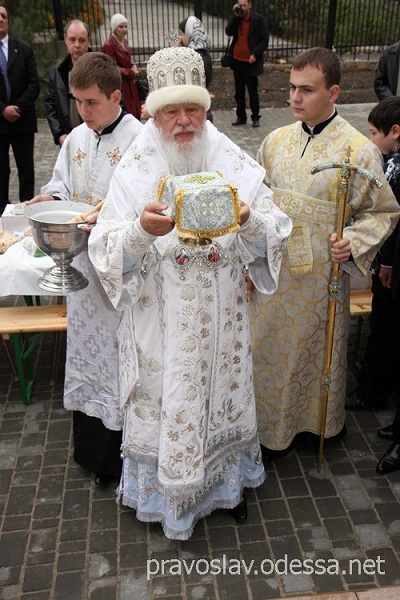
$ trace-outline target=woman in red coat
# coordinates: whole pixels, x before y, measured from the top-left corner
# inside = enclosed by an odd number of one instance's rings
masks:
[[[112,16],[111,21],[111,33],[104,45],[102,51],[113,59],[121,72],[122,82],[122,92],[126,110],[138,119],[140,119],[141,107],[141,102],[136,82],[136,78],[138,74],[138,70],[136,66],[132,61],[130,49],[126,39],[127,31],[127,19],[121,14],[117,13]]]

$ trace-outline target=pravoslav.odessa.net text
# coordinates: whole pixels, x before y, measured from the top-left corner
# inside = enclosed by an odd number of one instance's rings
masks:
[[[323,575],[354,574],[381,575],[385,574],[384,566],[385,560],[378,555],[376,558],[367,558],[363,559],[355,558],[339,561],[333,558],[325,559],[314,559],[308,558],[302,559],[290,558],[286,555],[276,560],[264,559],[260,561],[228,558],[224,553],[221,558],[207,559],[203,558],[191,559],[158,559],[154,558],[147,561],[147,580],[154,576],[161,575],[189,575],[194,574],[202,576],[210,575],[214,576],[221,575],[282,575],[293,574]]]

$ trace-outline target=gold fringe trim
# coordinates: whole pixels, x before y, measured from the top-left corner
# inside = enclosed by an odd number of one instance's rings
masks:
[[[226,225],[224,227],[213,230],[189,230],[184,228],[182,224],[184,198],[185,190],[181,189],[177,190],[175,194],[176,212],[176,224],[179,234],[191,239],[196,239],[209,237],[213,238],[236,232],[240,229],[240,203],[237,191],[237,187],[227,183],[227,186],[230,191],[231,198],[234,214],[234,222]]]
[[[180,236],[183,236],[190,239],[194,239],[218,237],[231,233],[237,232],[240,228],[240,203],[238,195],[238,187],[227,183],[227,188],[229,189],[231,198],[234,215],[234,219],[233,223],[228,224],[224,227],[213,230],[190,230],[186,229],[182,226],[183,208],[185,189],[178,189],[175,193],[176,217],[176,225]],[[164,203],[162,198],[167,180],[172,178],[169,174],[160,180],[157,193],[157,201]],[[214,171],[221,177],[223,177],[219,170]]]
[[[167,180],[172,177],[169,175],[165,176],[160,180],[158,187],[157,198],[158,203],[159,202],[162,202],[161,198],[163,194],[165,185]]]

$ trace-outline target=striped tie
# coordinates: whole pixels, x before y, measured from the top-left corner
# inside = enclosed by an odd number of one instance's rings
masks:
[[[3,50],[3,44],[0,40],[0,69],[2,73],[4,80],[6,92],[7,102],[8,103],[10,99],[11,93],[10,85],[8,77],[7,68],[8,68],[7,61],[5,54]]]

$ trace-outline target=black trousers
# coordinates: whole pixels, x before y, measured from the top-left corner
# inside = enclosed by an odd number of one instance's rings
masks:
[[[400,444],[400,405],[399,405],[396,410],[396,411],[393,423],[393,441],[398,444]]]
[[[100,419],[88,416],[80,411],[73,411],[73,418],[74,448],[74,460],[85,469],[97,474],[120,477],[122,468],[121,450],[122,436],[122,432],[110,430],[105,427]]]
[[[238,119],[242,121],[247,121],[246,108],[246,98],[245,93],[247,88],[248,92],[251,112],[251,120],[260,119],[259,109],[260,111],[258,88],[258,77],[250,74],[254,66],[248,63],[235,60],[233,62],[233,69],[235,88],[235,98],[237,106],[236,113]]]
[[[372,290],[373,294],[372,309],[369,323],[370,333],[368,337],[362,365],[359,376],[357,389],[361,398],[367,403],[377,406],[384,406],[397,385],[399,381],[399,366],[400,354],[399,350],[400,342],[400,307],[399,298],[394,299],[391,294],[391,290],[382,286],[378,275],[372,275]]]
[[[7,203],[14,199],[9,198],[10,159],[9,152],[11,146],[17,167],[19,182],[19,201],[23,201],[30,200],[34,195],[34,133],[22,135],[14,135],[11,130],[8,134],[0,135],[0,214],[2,213]]]

